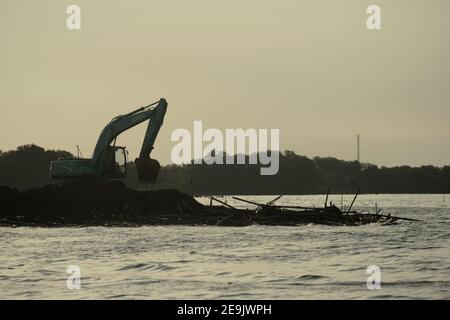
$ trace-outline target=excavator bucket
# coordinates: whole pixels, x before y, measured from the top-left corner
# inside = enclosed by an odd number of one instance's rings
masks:
[[[155,182],[159,171],[160,169],[160,165],[158,161],[154,159],[148,158],[149,159],[141,158],[136,158],[135,161],[135,165],[137,170],[138,176],[139,181],[146,184]]]

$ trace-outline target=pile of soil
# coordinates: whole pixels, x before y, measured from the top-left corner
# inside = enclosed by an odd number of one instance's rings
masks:
[[[182,207],[186,210],[195,210],[204,207],[192,197],[175,190],[139,191],[127,188],[125,184],[119,181],[87,181],[68,181],[60,185],[47,185],[42,188],[33,188],[26,191],[20,191],[7,187],[0,187],[0,225],[57,226],[84,225],[135,225],[152,224],[153,216],[175,211],[178,212]]]

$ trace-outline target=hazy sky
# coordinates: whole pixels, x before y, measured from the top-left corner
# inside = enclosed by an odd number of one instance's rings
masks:
[[[450,164],[450,2],[446,0],[370,0],[184,0],[136,1],[84,0],[62,1],[0,0],[0,149],[7,150],[28,143],[75,152],[78,143],[86,157],[90,155],[101,130],[112,117],[165,97],[170,105],[152,156],[164,163],[170,162],[170,152],[175,143],[170,141],[170,133],[177,128],[193,129],[193,120],[202,120],[206,128],[280,128],[280,149],[289,149],[307,156],[330,156],[351,160],[356,158],[355,135],[361,133],[361,160],[381,165]],[[140,147],[146,125],[122,134],[118,144],[127,145],[133,160]],[[71,4],[80,5],[82,13],[82,30],[72,32],[66,28],[66,7]],[[366,27],[366,8],[371,4],[380,5],[382,12],[382,31],[369,31]]]

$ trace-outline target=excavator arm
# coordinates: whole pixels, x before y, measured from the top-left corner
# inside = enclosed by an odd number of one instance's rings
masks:
[[[165,99],[160,99],[159,101],[138,109],[125,115],[121,115],[113,119],[102,131],[99,137],[92,156],[93,164],[96,167],[103,173],[108,166],[108,155],[107,157],[108,148],[117,138],[123,132],[139,124],[149,120],[148,126],[146,132],[139,156],[135,161],[135,163],[138,173],[139,180],[144,183],[154,182],[159,171],[160,166],[157,160],[151,159],[150,156],[155,141],[163,122],[167,107],[167,103]]]
[[[112,178],[125,177],[125,173],[116,171],[117,161],[115,154],[116,150],[124,151],[124,147],[115,147],[115,142],[118,136],[125,131],[135,126],[148,120],[149,122],[139,156],[135,161],[136,168],[138,172],[139,180],[144,183],[153,183],[156,179],[160,166],[159,161],[149,158],[157,136],[162,125],[167,108],[167,101],[161,98],[159,101],[146,106],[124,115],[117,116],[108,123],[102,131],[98,139],[91,159],[62,159],[52,162],[50,170],[52,178],[61,179],[88,177]]]

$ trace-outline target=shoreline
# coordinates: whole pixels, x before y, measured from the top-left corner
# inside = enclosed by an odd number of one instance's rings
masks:
[[[72,181],[57,185],[48,185],[42,188],[36,188],[25,191],[20,191],[6,187],[0,187],[0,225],[14,227],[45,227],[114,226],[123,227],[152,225],[229,226],[247,226],[255,224],[263,225],[294,226],[309,224],[317,224],[339,226],[343,225],[354,226],[371,223],[391,223],[397,220],[393,217],[376,214],[363,214],[349,209],[344,212],[334,206],[319,208],[295,207],[278,206],[270,204],[262,204],[254,209],[239,209],[217,199],[212,198],[209,206],[201,204],[194,197],[172,189],[153,191],[137,191],[129,188],[119,181]],[[221,204],[220,206],[212,206],[212,199]]]

